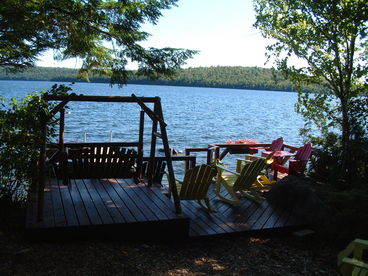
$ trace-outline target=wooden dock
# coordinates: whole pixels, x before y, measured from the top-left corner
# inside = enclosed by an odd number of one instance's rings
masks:
[[[65,186],[60,180],[53,179],[46,181],[44,197],[44,220],[37,223],[36,200],[29,206],[26,224],[29,233],[40,238],[67,238],[74,237],[79,238],[92,235],[103,238],[136,239],[177,239],[189,237],[197,237],[279,229],[294,226],[301,226],[304,222],[290,214],[292,210],[284,210],[265,201],[259,204],[245,199],[243,205],[235,207],[220,201],[212,191],[214,186],[210,188],[209,194],[212,206],[219,212],[210,214],[206,212],[194,201],[181,201],[183,214],[177,216],[174,204],[165,194],[165,190],[158,186],[149,187],[144,184],[136,184],[130,179],[81,179],[71,180],[71,187]]]

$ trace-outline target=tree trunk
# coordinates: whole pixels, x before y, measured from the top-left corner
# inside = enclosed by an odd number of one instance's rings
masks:
[[[348,104],[346,98],[342,97],[340,99],[341,103],[342,119],[342,141],[341,169],[342,177],[345,181],[340,183],[342,189],[343,188],[347,188],[351,187],[352,183],[351,182],[351,168],[350,145],[350,133],[351,133],[349,116],[348,111]]]

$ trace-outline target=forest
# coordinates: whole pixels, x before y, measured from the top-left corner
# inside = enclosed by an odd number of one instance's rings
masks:
[[[284,79],[280,73],[272,69],[256,67],[244,67],[218,66],[216,67],[205,67],[181,69],[176,72],[175,76],[168,78],[163,78],[155,80],[151,80],[146,77],[138,76],[135,71],[130,71],[130,76],[129,84],[143,84],[166,85],[179,86],[202,87],[232,88],[237,89],[267,90],[284,91],[294,91],[292,83]],[[4,69],[0,69],[0,80],[27,80],[50,81],[65,81],[70,82],[85,81],[77,78],[78,69],[46,67],[34,67],[22,72],[14,73],[9,73]],[[109,82],[110,78],[106,76],[93,75],[89,78],[91,82]]]

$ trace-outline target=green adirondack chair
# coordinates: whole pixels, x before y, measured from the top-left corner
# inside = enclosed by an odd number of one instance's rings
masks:
[[[356,239],[350,243],[344,250],[340,252],[337,259],[337,263],[341,273],[344,276],[351,275],[368,276],[368,263],[364,262],[363,257],[363,251],[368,252],[368,240]]]
[[[238,192],[243,196],[255,201],[258,202],[262,201],[264,199],[260,193],[261,190],[259,186],[255,184],[257,182],[257,178],[265,167],[273,162],[272,158],[275,152],[276,151],[272,151],[266,158],[260,158],[245,165],[243,167],[240,173],[234,172],[228,169],[221,165],[216,165],[218,169],[218,173],[217,186],[214,191],[217,196],[223,201],[229,203],[233,205],[240,205],[244,202],[240,200],[236,192]],[[221,193],[221,186],[223,186],[228,192],[231,199],[224,197]],[[225,171],[231,174],[224,174],[224,170]]]
[[[212,167],[208,165],[202,164],[186,171],[183,181],[176,180],[178,184],[177,183],[178,194],[180,200],[196,200],[200,205],[204,209],[209,212],[216,212],[216,210],[211,207],[207,193],[210,185],[214,176],[216,175],[216,171]]]

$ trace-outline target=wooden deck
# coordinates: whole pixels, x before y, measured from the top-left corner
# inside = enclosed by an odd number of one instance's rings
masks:
[[[244,199],[244,204],[236,208],[219,200],[212,191],[213,185],[210,190],[211,205],[219,212],[210,214],[206,213],[195,201],[181,201],[183,211],[183,215],[176,215],[174,205],[170,199],[164,194],[164,189],[157,187],[148,187],[144,184],[136,184],[130,179],[84,179],[72,180],[71,187],[63,185],[61,181],[54,179],[48,181],[45,187],[44,207],[44,218],[42,222],[37,222],[36,213],[36,202],[29,206],[27,217],[26,226],[30,233],[39,237],[83,237],[90,234],[104,236],[108,238],[117,235],[122,239],[143,238],[147,239],[156,238],[171,239],[175,238],[196,237],[278,229],[293,226],[303,225],[302,221],[292,216],[290,210],[283,210],[264,201],[260,204]]]

